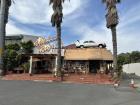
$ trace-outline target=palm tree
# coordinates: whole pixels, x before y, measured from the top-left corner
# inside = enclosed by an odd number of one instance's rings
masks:
[[[9,8],[11,5],[11,0],[1,0],[0,3],[0,75],[4,75],[4,68],[3,59],[3,55],[5,43],[5,38],[6,30],[5,32],[6,24],[8,21]]]
[[[121,0],[102,0],[104,4],[105,2],[107,7],[107,12],[106,16],[107,26],[106,24],[107,28],[110,28],[112,32],[112,36],[113,48],[113,70],[114,72],[118,72],[117,68],[118,70],[117,63],[117,43],[116,28],[117,24],[118,26],[119,20],[118,22],[119,17],[118,16],[116,4],[119,3],[120,3]]]
[[[65,0],[50,0],[50,6],[52,3],[52,7],[54,12],[51,18],[51,22],[53,27],[56,27],[57,37],[57,49],[58,47],[57,54],[57,64],[56,62],[57,66],[56,64],[57,77],[58,75],[59,74],[60,74],[62,78],[61,79],[62,81],[63,77],[62,68],[61,70],[62,66],[61,61],[61,26],[63,15],[62,9],[63,11],[62,2],[63,4]]]

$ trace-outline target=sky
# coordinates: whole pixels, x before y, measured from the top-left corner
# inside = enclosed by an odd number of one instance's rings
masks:
[[[106,27],[106,22],[105,18],[106,10],[105,3],[104,5],[101,1],[103,0],[71,0],[69,3],[69,0],[65,0],[67,1],[63,4],[63,8],[64,16],[62,26],[62,39],[65,45],[68,45],[73,43],[77,40],[92,40],[96,42],[104,42],[107,44],[107,48],[112,51],[112,39],[111,30],[107,28]],[[46,37],[51,35],[52,36],[56,35],[56,30],[55,28],[51,26],[51,21],[50,23],[52,13],[53,13],[51,6],[49,6],[49,0],[15,0],[15,3],[10,7],[9,16],[9,21],[7,25],[6,30],[7,34],[21,34],[34,35]],[[118,53],[124,53],[134,51],[140,51],[140,37],[139,39],[140,33],[140,0],[122,0],[121,4],[117,4],[118,11],[119,15],[119,23],[117,27],[117,33],[118,49]]]

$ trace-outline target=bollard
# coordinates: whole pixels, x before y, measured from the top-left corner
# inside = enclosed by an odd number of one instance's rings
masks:
[[[113,85],[114,85],[114,88],[118,88],[120,84],[119,81],[115,81]]]
[[[130,86],[130,87],[135,88],[135,84],[134,79],[131,79]]]

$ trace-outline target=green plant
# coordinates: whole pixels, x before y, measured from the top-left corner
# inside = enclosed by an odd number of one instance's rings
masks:
[[[29,72],[30,64],[31,63],[27,62],[21,65],[22,69],[23,68],[25,73],[28,73]]]
[[[22,53],[27,54],[33,53],[33,51],[34,45],[32,41],[27,41],[29,42],[23,42],[20,44],[22,49]]]
[[[16,67],[18,66],[18,60],[16,58],[18,54],[15,50],[9,49],[5,51],[4,56],[4,68],[7,70],[12,70]]]
[[[20,46],[17,44],[9,44],[5,46],[7,50],[8,49],[13,49],[11,50],[19,51],[20,50]]]

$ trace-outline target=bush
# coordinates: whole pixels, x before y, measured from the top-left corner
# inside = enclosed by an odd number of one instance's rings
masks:
[[[18,66],[18,60],[16,58],[17,54],[18,55],[16,51],[14,50],[9,49],[5,51],[4,56],[4,66],[6,70],[12,70],[16,67]]]
[[[24,69],[25,74],[26,73],[28,73],[29,72],[30,64],[31,63],[27,62],[23,64],[22,65],[21,67]]]

